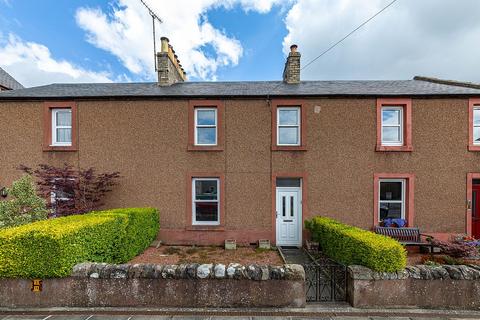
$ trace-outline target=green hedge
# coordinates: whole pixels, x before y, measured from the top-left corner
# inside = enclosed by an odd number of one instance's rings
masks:
[[[322,249],[325,254],[335,260],[348,265],[362,265],[381,272],[393,272],[399,270],[404,269],[406,265],[406,251],[402,245],[394,239],[348,225],[343,224],[335,220],[324,217],[315,217],[305,223],[306,227],[311,233],[313,240],[319,242]]]
[[[94,262],[121,263],[126,262],[144,250],[155,238],[159,228],[159,218],[157,210],[152,208],[128,208],[94,212],[82,215],[77,215],[36,222],[17,227],[10,228],[0,231],[0,277],[19,278],[47,278],[68,276],[75,264],[88,261]]]

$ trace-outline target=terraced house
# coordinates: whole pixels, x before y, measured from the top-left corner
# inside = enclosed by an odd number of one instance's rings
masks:
[[[174,244],[212,244],[234,239],[241,243],[251,243],[266,238],[279,245],[299,246],[305,238],[303,221],[314,215],[329,216],[369,230],[386,218],[404,218],[409,226],[417,226],[424,232],[444,237],[454,234],[467,234],[479,237],[480,199],[480,87],[470,84],[424,78],[396,81],[300,81],[300,55],[293,46],[286,62],[282,81],[248,82],[188,82],[166,38],[162,38],[162,51],[158,55],[158,83],[58,84],[1,92],[0,97],[0,185],[7,185],[20,176],[17,165],[60,164],[65,162],[78,166],[121,172],[122,178],[119,185],[107,200],[107,207],[153,206],[159,209],[161,217],[159,240]]]

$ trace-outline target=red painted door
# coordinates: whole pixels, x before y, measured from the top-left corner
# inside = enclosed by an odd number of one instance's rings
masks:
[[[472,234],[475,239],[480,239],[480,185],[473,185],[472,188]]]

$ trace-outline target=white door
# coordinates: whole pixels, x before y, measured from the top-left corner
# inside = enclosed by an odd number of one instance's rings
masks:
[[[301,247],[302,239],[301,235],[302,227],[301,198],[301,188],[295,187],[277,187],[276,192],[276,244],[279,246],[294,246]]]

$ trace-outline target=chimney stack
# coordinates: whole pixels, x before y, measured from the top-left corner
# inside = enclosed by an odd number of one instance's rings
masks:
[[[169,43],[169,39],[165,37],[161,37],[161,51],[156,54],[157,62],[158,84],[160,86],[169,86],[175,83],[180,82],[184,82],[186,79],[186,73],[182,67],[175,52],[172,47]]]
[[[297,50],[298,46],[294,44],[290,46],[290,52],[288,56],[286,61],[285,66],[283,73],[283,81],[288,84],[296,84],[300,83],[300,62],[301,54]]]

